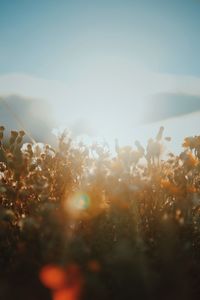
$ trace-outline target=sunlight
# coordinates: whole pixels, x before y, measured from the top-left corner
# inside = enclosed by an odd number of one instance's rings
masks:
[[[148,93],[148,73],[144,71],[141,66],[133,64],[129,61],[123,60],[119,57],[115,58],[109,58],[100,57],[99,62],[88,62],[87,68],[79,72],[76,78],[70,82],[68,99],[64,102],[62,107],[57,114],[60,123],[67,126],[79,128],[79,134],[93,135],[104,138],[110,143],[118,136],[120,138],[126,136],[129,129],[139,125],[144,118],[144,110],[146,97]],[[70,104],[71,117],[66,120],[66,115]]]

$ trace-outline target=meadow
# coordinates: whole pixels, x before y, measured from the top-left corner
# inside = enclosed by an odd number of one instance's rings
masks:
[[[32,143],[24,143],[25,131],[11,131],[9,138],[5,138],[5,128],[1,125],[0,130],[0,299],[9,300],[49,300],[82,300],[167,299],[200,299],[200,136],[186,137],[182,146],[182,152],[178,155],[171,153],[163,153],[163,144],[172,138],[164,136],[164,127],[160,128],[156,136],[150,139],[145,148],[137,140],[133,146],[120,146],[116,139],[115,154],[111,153],[107,144],[95,144],[88,146],[81,142],[77,143],[65,132],[58,137],[58,144],[54,148],[50,145]]]

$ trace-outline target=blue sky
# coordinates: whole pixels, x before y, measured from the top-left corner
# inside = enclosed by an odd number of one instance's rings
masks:
[[[190,98],[198,102],[200,96],[200,0],[128,0],[103,0],[99,1],[65,0],[0,0],[0,95],[18,94],[26,98],[45,99],[52,106],[55,119],[66,126],[77,127],[76,123],[109,139],[119,136],[124,142],[130,141],[133,130],[137,136],[139,120],[144,119],[144,115],[150,106],[149,113],[153,113],[152,106],[156,104],[150,100],[156,100],[159,106],[159,94],[172,106],[168,109],[172,117],[180,116],[172,122],[164,121],[169,129],[169,134],[173,133],[175,137],[183,138],[186,134],[197,134],[200,130],[197,120],[197,115],[187,118],[187,131],[181,114],[191,113],[190,104]],[[156,127],[160,126],[160,120],[151,116],[146,119],[154,119],[156,123],[152,127],[144,128],[141,138],[147,137]],[[199,110],[199,103],[192,111]],[[180,106],[181,94],[184,101]],[[179,99],[176,103],[176,94]]]
[[[29,73],[47,78],[64,80],[71,77],[80,64],[84,68],[88,61],[93,62],[100,56],[123,57],[130,60],[139,62],[146,67],[154,71],[192,75],[200,75],[200,60],[198,59],[200,51],[200,0],[172,0],[164,1],[160,0],[116,1],[102,1],[34,0],[0,0],[0,73],[17,72]]]

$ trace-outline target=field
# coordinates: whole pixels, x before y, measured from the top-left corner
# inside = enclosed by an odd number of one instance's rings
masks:
[[[5,138],[5,128],[1,125],[0,130],[0,299],[9,300],[48,300],[85,300],[164,299],[200,299],[200,136],[186,137],[182,144],[183,150],[178,156],[171,153],[163,155],[163,141],[167,142],[171,139],[164,136],[164,128],[161,127],[156,137],[149,140],[145,149],[137,140],[133,146],[121,147],[116,140],[115,155],[111,154],[107,145],[94,144],[89,146],[73,141],[67,133],[60,134],[57,147],[33,142],[24,144],[25,131],[12,131],[9,138]]]

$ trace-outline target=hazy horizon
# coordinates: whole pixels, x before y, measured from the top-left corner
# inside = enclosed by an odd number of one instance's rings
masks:
[[[156,129],[161,125],[165,126],[167,134],[171,135],[179,146],[184,136],[198,134],[200,127],[198,123],[198,114],[200,107],[200,63],[198,56],[200,45],[200,38],[198,30],[200,23],[200,1],[144,1],[59,1],[59,3],[50,0],[38,1],[0,1],[0,97],[15,95],[29,99],[43,101],[51,108],[51,116],[57,127],[68,127],[78,135],[87,135],[91,137],[100,137],[112,142],[116,136],[124,143],[129,143],[135,139],[145,140],[155,134]],[[46,115],[50,114],[47,108]]]

